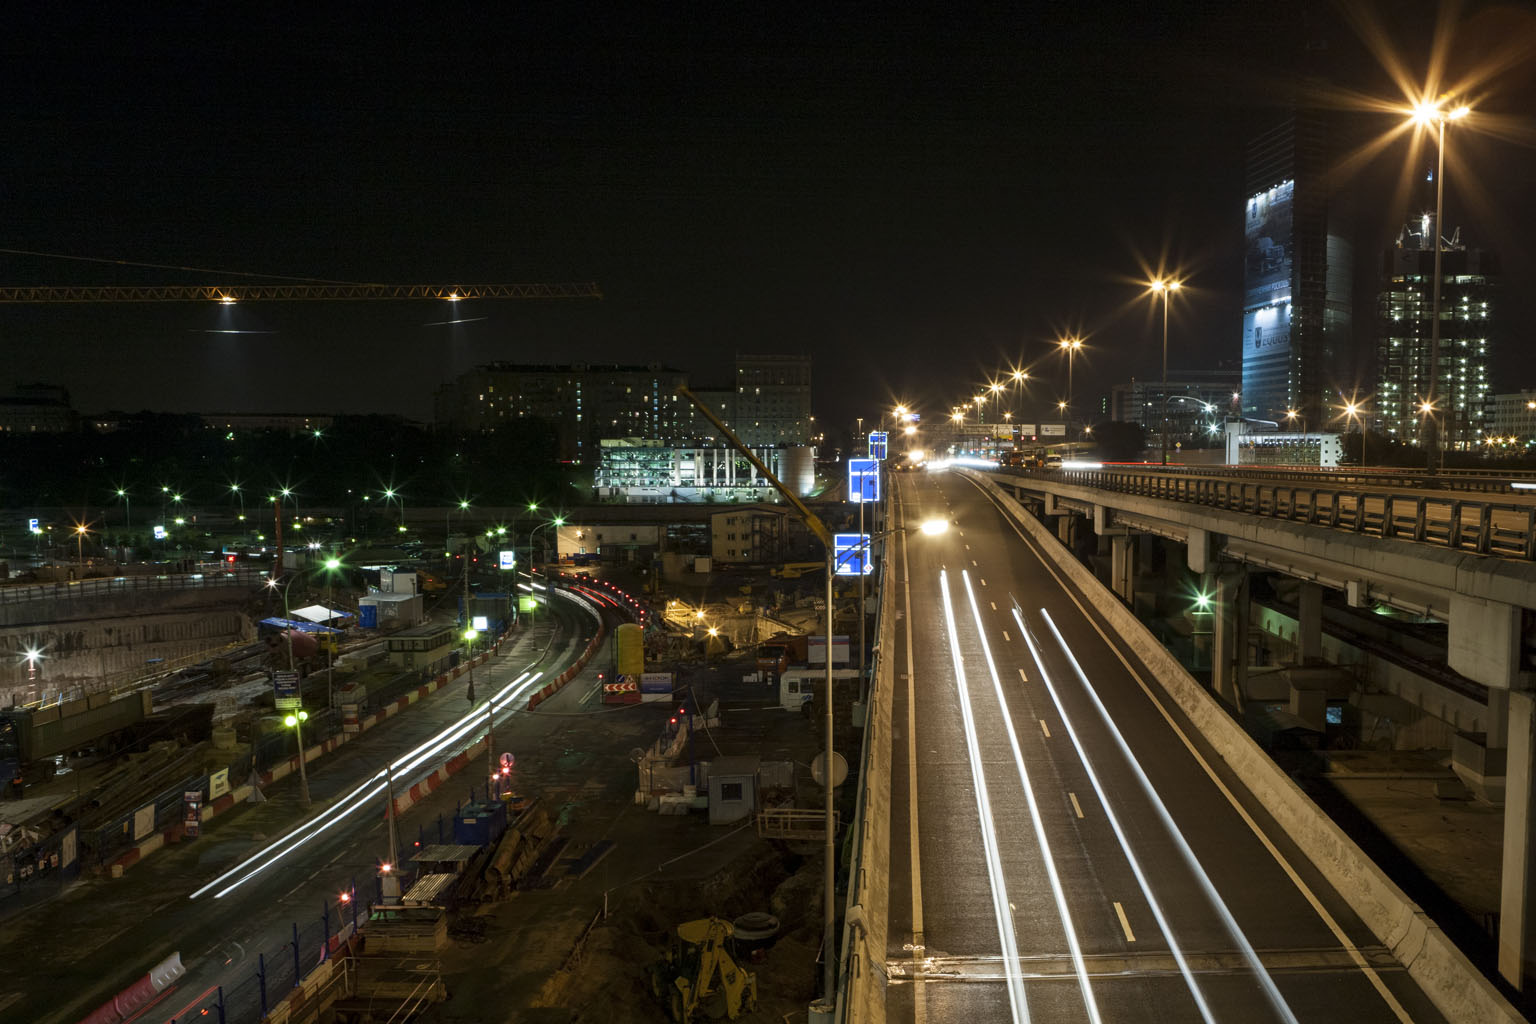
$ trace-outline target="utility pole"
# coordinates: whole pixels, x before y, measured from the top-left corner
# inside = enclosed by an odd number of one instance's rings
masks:
[[[466,540],[463,571],[463,611],[464,633],[468,648],[469,676],[467,692],[467,699],[471,704],[475,700],[474,676],[473,640],[470,635],[471,626],[470,603],[470,570],[473,540]]]

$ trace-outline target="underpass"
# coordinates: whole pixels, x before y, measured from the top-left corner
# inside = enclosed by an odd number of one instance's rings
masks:
[[[892,1019],[1065,1020],[1168,1019],[1444,1020],[1379,937],[1373,935],[1157,685],[1153,674],[1093,610],[1096,599],[1065,584],[1051,563],[975,486],[954,474],[898,482],[898,524],[942,513],[954,526],[940,537],[904,536],[888,579],[907,581],[893,597],[902,626],[895,630],[891,789],[887,1015]]]

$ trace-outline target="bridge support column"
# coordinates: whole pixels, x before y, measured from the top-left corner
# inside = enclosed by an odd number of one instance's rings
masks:
[[[1078,517],[1071,514],[1060,514],[1057,519],[1057,532],[1058,540],[1070,550],[1075,550]]]
[[[1536,696],[1526,690],[1509,693],[1507,776],[1505,793],[1498,965],[1501,975],[1515,988],[1525,990],[1531,980],[1536,979],[1536,892],[1532,842],[1533,814],[1536,810],[1536,789],[1533,785],[1533,758],[1536,754]]]
[[[1111,535],[1109,539],[1111,550],[1111,589],[1128,605],[1133,605],[1135,596],[1134,573],[1136,564],[1135,538],[1127,535]]]
[[[1322,660],[1322,609],[1323,587],[1316,582],[1304,581],[1299,585],[1298,605],[1297,662],[1302,666]]]
[[[1236,708],[1241,708],[1246,681],[1248,663],[1249,575],[1245,568],[1240,570],[1214,573],[1208,576],[1214,616],[1212,660],[1212,687],[1218,697]]]
[[[1136,571],[1139,575],[1144,577],[1153,575],[1156,569],[1156,546],[1159,542],[1159,538],[1155,534],[1149,533],[1138,534],[1138,546]]]

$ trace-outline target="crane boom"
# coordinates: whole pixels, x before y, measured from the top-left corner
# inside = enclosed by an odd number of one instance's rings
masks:
[[[207,301],[225,303],[264,300],[282,301],[416,299],[459,300],[482,299],[600,299],[603,293],[595,282],[551,284],[449,285],[330,284],[299,284],[120,286],[34,286],[0,287],[0,303],[192,302]]]
[[[785,486],[712,410],[685,386],[678,386],[677,393],[692,403],[728,444],[747,459],[750,463],[791,505],[801,517],[811,531],[825,546],[830,558],[834,548],[834,541],[831,533],[822,520],[803,503],[801,499]]]

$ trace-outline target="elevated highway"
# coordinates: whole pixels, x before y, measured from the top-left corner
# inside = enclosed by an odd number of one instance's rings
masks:
[[[884,605],[889,616],[880,654],[889,707],[889,801],[871,800],[874,816],[887,816],[889,858],[860,869],[889,876],[883,939],[884,1016],[893,1020],[1282,1020],[1419,1021],[1519,1018],[1497,993],[1257,748],[1134,619],[1024,513],[1028,504],[1047,522],[1090,518],[1113,530],[1118,500],[1052,473],[1050,485],[967,473],[895,478],[894,517],[898,527],[940,514],[954,525],[937,538],[908,531],[892,542]],[[1222,536],[1162,508],[1167,521],[1217,564]],[[881,886],[860,880],[853,901]]]
[[[1532,848],[1533,737],[1536,733],[1536,560],[1536,484],[1527,478],[1476,473],[1422,474],[1383,470],[1318,471],[1283,467],[1111,467],[989,474],[990,482],[1040,516],[1070,548],[1088,531],[1109,549],[1108,587],[1126,604],[1135,607],[1139,561],[1150,561],[1149,539],[1164,545],[1166,559],[1181,559],[1212,601],[1213,689],[1229,706],[1240,707],[1247,680],[1252,573],[1299,580],[1296,636],[1298,664],[1318,662],[1323,649],[1322,611],[1326,592],[1337,592],[1350,608],[1392,608],[1445,626],[1442,666],[1482,688],[1483,701],[1468,701],[1465,689],[1418,683],[1410,690],[1387,680],[1383,688],[1448,723],[1458,775],[1505,805],[1505,824],[1499,923],[1500,973],[1515,986],[1533,980]]]

